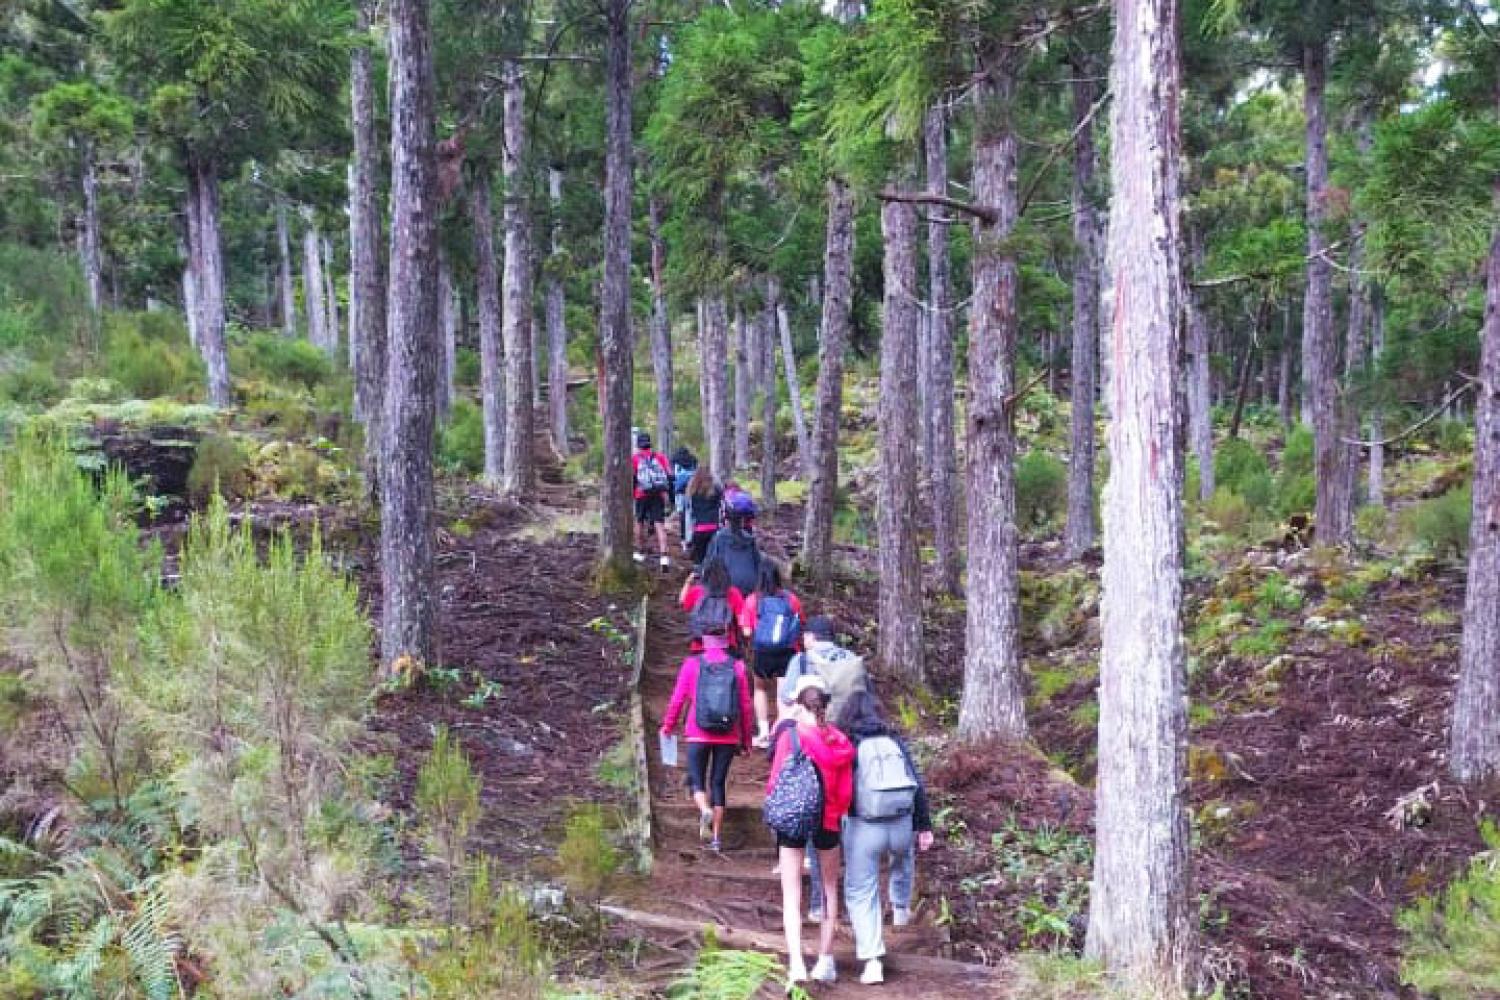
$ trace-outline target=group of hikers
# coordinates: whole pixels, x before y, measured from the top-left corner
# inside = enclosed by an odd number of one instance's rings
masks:
[[[672,457],[672,491],[641,505],[642,476],[637,475],[637,546],[654,529],[664,569],[669,565],[663,521],[670,498],[693,567],[679,598],[691,626],[689,648],[661,723],[663,740],[672,739],[680,723],[686,746],[686,780],[700,815],[699,830],[710,851],[721,852],[728,775],[735,756],[761,750],[771,761],[762,816],[776,838],[790,983],[837,981],[832,945],[839,916],[839,876],[865,984],[883,983],[883,911],[880,888],[882,865],[890,864],[888,893],[894,927],[910,922],[916,851],[930,848],[933,836],[925,787],[908,747],[887,721],[860,656],[838,644],[836,624],[828,615],[808,617],[775,560],[761,553],[755,538],[754,499],[731,483],[721,484],[684,449]],[[809,973],[802,952],[804,867],[810,872],[809,921],[820,924],[818,957]],[[637,435],[636,462],[666,465],[644,433]]]

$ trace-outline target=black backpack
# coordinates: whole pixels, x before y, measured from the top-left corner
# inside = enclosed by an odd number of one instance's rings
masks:
[[[698,674],[695,695],[695,721],[698,728],[708,733],[723,734],[732,732],[739,720],[739,693],[734,661],[729,659],[713,660],[701,655],[698,660]]]
[[[690,632],[695,638],[707,635],[731,635],[733,630],[733,615],[726,596],[705,593],[699,600],[689,617]]]

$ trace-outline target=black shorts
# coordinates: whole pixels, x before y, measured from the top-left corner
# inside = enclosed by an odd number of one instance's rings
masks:
[[[755,651],[753,662],[754,673],[759,677],[765,680],[776,680],[785,676],[795,652],[781,652]]]
[[[666,510],[665,495],[661,493],[652,493],[636,499],[635,504],[635,521],[640,524],[652,525],[664,523],[666,516]]]
[[[841,846],[841,831],[832,831],[820,829],[814,833],[811,839],[812,845],[817,850],[824,851],[836,849]],[[787,838],[777,833],[776,842],[778,848],[784,847],[796,849],[805,849],[808,845],[808,841]]]

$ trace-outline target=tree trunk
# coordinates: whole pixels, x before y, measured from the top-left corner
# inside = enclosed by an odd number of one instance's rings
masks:
[[[469,184],[469,201],[474,242],[481,379],[480,401],[484,436],[484,483],[492,488],[498,488],[502,482],[507,418],[503,360],[499,267],[496,258],[490,172],[482,166],[474,172]]]
[[[451,265],[446,252],[440,246],[438,253],[438,318],[440,337],[439,376],[436,391],[436,404],[439,422],[446,423],[450,417],[453,403],[454,389],[452,374],[458,318],[456,304],[457,290],[452,276]]]
[[[278,253],[278,289],[280,300],[281,323],[284,334],[288,336],[295,336],[297,332],[294,279],[292,275],[292,263],[286,205],[284,200],[278,197],[276,201],[276,233]]]
[[[351,53],[351,106],[353,141],[351,216],[351,351],[355,380],[355,415],[364,425],[365,444],[363,461],[367,487],[372,499],[378,491],[384,392],[388,349],[386,323],[387,297],[383,215],[384,211],[379,189],[380,155],[375,106],[372,41],[369,37],[374,0],[361,0],[357,5],[358,27],[363,40]],[[282,302],[288,310],[288,332],[295,328],[288,298]],[[278,232],[281,239],[284,212],[278,202]],[[285,262],[284,275],[289,275],[289,262]]]
[[[1186,290],[1188,372],[1187,401],[1189,413],[1189,437],[1192,453],[1196,459],[1199,471],[1199,500],[1205,503],[1213,496],[1215,489],[1211,386],[1210,341],[1207,313],[1201,300],[1201,293],[1190,287]],[[1195,271],[1202,263],[1201,237],[1195,234],[1190,239],[1192,267]]]
[[[837,505],[839,424],[841,415],[844,352],[849,338],[854,244],[854,195],[847,183],[836,177],[829,180],[819,352],[819,371],[816,390],[811,473],[805,517],[801,562],[803,570],[813,582],[826,582],[832,575],[832,544],[834,511]]]
[[[1352,506],[1350,491],[1353,482],[1345,473],[1349,450],[1340,440],[1343,424],[1339,387],[1338,346],[1332,328],[1331,266],[1328,260],[1327,207],[1328,169],[1326,105],[1326,42],[1318,41],[1304,48],[1308,257],[1303,330],[1303,369],[1304,385],[1313,429],[1316,475],[1315,532],[1321,545],[1343,545],[1350,538]]]
[[[331,243],[327,236],[322,236],[321,253],[324,299],[326,311],[325,327],[326,349],[330,356],[335,359],[339,358],[341,343],[341,332],[337,293],[335,261]]]
[[[205,157],[193,156],[188,174],[189,196],[196,203],[192,215],[194,234],[188,245],[194,269],[194,296],[197,304],[198,326],[198,344],[208,376],[208,396],[212,406],[224,408],[232,404],[232,393],[225,337],[226,318],[225,275],[221,236],[219,189],[216,166]]]
[[[98,199],[98,182],[95,152],[91,142],[85,141],[82,153],[82,211],[80,253],[83,272],[85,276],[90,308],[97,314],[102,308],[104,295],[101,226]]]
[[[606,141],[604,259],[601,330],[606,368],[601,550],[601,562],[606,575],[618,579],[628,578],[632,568],[632,483],[630,467],[633,390],[633,342],[630,305],[632,174],[632,90],[628,0],[606,0]]]
[[[534,457],[533,348],[531,330],[533,314],[529,211],[523,197],[522,171],[527,149],[523,78],[519,62],[507,61],[504,66],[504,134],[502,169],[505,185],[504,212],[505,238],[503,329],[507,372],[506,396],[507,406],[503,492],[509,497],[523,497],[535,489]]]
[[[563,264],[561,210],[563,171],[558,166],[549,169],[549,197],[553,213],[550,254],[552,266],[548,269],[545,307],[548,343],[548,397],[551,434],[554,448],[560,457],[566,458],[570,450],[568,439],[568,390],[567,333],[565,313],[565,298],[561,269]]]
[[[1290,334],[1290,321],[1283,323],[1283,336],[1280,355],[1280,367],[1278,393],[1278,410],[1281,423],[1285,432],[1289,434],[1292,428],[1294,397],[1294,359],[1292,341]],[[1290,314],[1290,305],[1284,315],[1284,321]]]
[[[1018,336],[1018,267],[1014,249],[1008,244],[1018,217],[1018,145],[1011,118],[1017,73],[1011,52],[989,50],[981,59],[985,71],[975,91],[974,200],[994,212],[993,221],[975,225],[973,263],[973,301],[970,321],[967,450],[968,472],[968,590],[964,686],[959,713],[959,735],[969,741],[992,737],[1023,739],[1027,733],[1020,669],[1018,538],[1015,520],[1014,464],[1016,447],[1011,397],[1015,391],[1015,359]]]
[[[1384,434],[1383,415],[1378,401],[1372,408],[1370,419],[1370,437],[1373,443],[1369,449],[1367,489],[1367,502],[1374,507],[1385,507],[1384,486],[1384,445],[1380,442]],[[1372,283],[1370,299],[1371,369],[1378,373],[1381,365],[1385,338],[1385,313],[1383,289],[1377,284]]]
[[[1460,781],[1474,781],[1492,778],[1500,771],[1500,226],[1496,226],[1486,265],[1486,302],[1481,338],[1481,360],[1475,404],[1475,439],[1468,569],[1459,676],[1454,702],[1449,767]],[[1500,181],[1494,185],[1495,204],[1500,208]]]
[[[1340,413],[1340,439],[1359,440],[1362,423],[1354,392],[1357,382],[1366,370],[1369,348],[1372,282],[1364,273],[1365,255],[1365,238],[1368,227],[1365,219],[1355,216],[1352,220],[1349,256],[1348,315],[1344,357]],[[1341,488],[1346,493],[1351,519],[1350,530],[1352,538],[1352,513],[1357,505],[1359,473],[1363,456],[1359,445],[1341,444],[1344,453],[1340,471],[1345,481]],[[1362,163],[1368,163],[1373,146],[1373,110],[1362,105],[1357,113],[1356,148]]]
[[[308,340],[314,346],[327,353],[329,349],[326,327],[327,321],[327,311],[324,299],[324,279],[322,263],[322,241],[310,209],[304,209],[303,260],[304,307],[308,323]]]
[[[666,245],[661,233],[661,207],[659,199],[653,196],[648,202],[648,217],[650,230],[652,305],[650,327],[652,359],[657,393],[656,429],[658,450],[670,455],[674,445],[675,429],[672,345],[664,278]]]
[[[912,435],[919,426],[917,359],[922,318],[917,291],[917,217],[914,205],[887,200],[881,209],[884,250],[884,294],[878,422],[881,470],[877,480],[879,594],[878,611],[878,659],[887,671],[916,684],[923,680],[922,607],[922,572],[917,535],[917,507],[918,449]]]
[[[1067,520],[1064,538],[1065,554],[1076,560],[1095,544],[1094,504],[1095,410],[1099,329],[1098,275],[1097,271],[1098,239],[1095,200],[1096,153],[1089,116],[1093,114],[1098,87],[1090,78],[1092,70],[1087,64],[1080,67],[1073,85],[1073,110],[1077,136],[1074,143],[1073,210],[1074,254],[1071,378],[1071,437],[1069,467]]]
[[[809,433],[803,409],[797,368],[787,306],[781,295],[780,283],[773,277],[768,286],[774,304],[776,332],[779,337],[784,373],[798,451],[798,466],[804,479],[810,481],[811,469]],[[768,377],[774,383],[775,376],[773,359],[773,369]]]
[[[751,463],[750,449],[751,384],[749,335],[744,307],[737,305],[735,314],[733,356],[734,391],[733,432],[735,470],[748,469]]]
[[[930,336],[927,344],[930,396],[924,405],[928,443],[925,455],[929,474],[937,583],[942,592],[957,596],[961,589],[961,572],[957,502],[957,464],[954,404],[955,394],[953,326],[954,316],[948,223],[934,215],[927,228],[930,316]],[[948,159],[946,110],[941,104],[929,108],[924,123],[926,182],[929,193],[948,195]]]
[[[181,282],[184,317],[191,344],[195,350],[199,350],[200,337],[199,326],[201,320],[200,307],[197,295],[197,282],[190,243],[197,237],[192,235],[196,227],[196,210],[193,206],[194,199],[189,196],[186,200],[186,210],[188,238],[178,249],[184,260]]]
[[[712,472],[722,480],[730,478],[734,470],[732,437],[729,425],[729,389],[728,380],[729,354],[727,309],[722,293],[714,292],[705,302],[704,330],[701,378],[706,386],[705,437],[707,441]]]
[[[762,440],[761,476],[760,481],[763,507],[766,512],[774,511],[776,503],[776,423],[777,403],[776,380],[776,302],[769,290],[758,327],[759,333],[756,345],[760,359],[758,367],[763,374],[761,389],[763,435]]]
[[[695,323],[696,341],[699,369],[698,385],[700,407],[699,411],[704,447],[711,449],[712,440],[709,435],[710,424],[709,387],[707,359],[707,313],[705,301],[702,297],[697,297],[695,304]],[[721,474],[718,470],[714,470],[716,475]]]
[[[433,576],[433,513],[435,505],[432,458],[439,362],[437,217],[439,208],[435,154],[435,93],[428,0],[390,0],[392,170],[388,378],[385,398],[384,453],[381,471],[383,602],[382,617],[382,662],[390,672],[407,657],[418,667],[438,664],[435,627],[438,591]]]
[[[1095,861],[1085,953],[1122,979],[1124,986],[1157,997],[1185,996],[1193,934],[1186,778],[1186,663],[1181,631],[1183,538],[1181,454],[1177,438],[1181,400],[1175,385],[1184,297],[1178,195],[1180,73],[1176,0],[1118,0],[1112,70],[1111,212],[1108,254],[1115,286],[1109,355],[1117,359],[1112,376],[1108,447],[1112,462],[1105,492],[1101,670]]]

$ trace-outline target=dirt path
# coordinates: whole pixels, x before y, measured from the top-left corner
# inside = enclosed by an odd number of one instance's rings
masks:
[[[683,769],[663,766],[655,737],[688,640],[685,617],[676,606],[676,572],[650,602],[647,643],[642,680],[656,862],[646,890],[633,904],[652,913],[719,927],[721,940],[736,937],[759,944],[781,940],[780,884],[773,872],[776,849],[760,815],[768,764],[761,752],[737,759],[731,771],[722,855],[707,851],[697,834],[697,812],[687,792]],[[996,970],[947,959],[945,930],[924,920],[919,910],[917,923],[903,930],[886,929],[886,995],[921,1000],[960,997],[1002,996]],[[816,986],[809,993],[818,998],[870,997],[872,988],[859,986],[851,933],[846,922],[840,927],[836,953],[842,980],[834,986]],[[807,924],[804,930],[804,949],[810,965],[816,954],[817,925]]]

